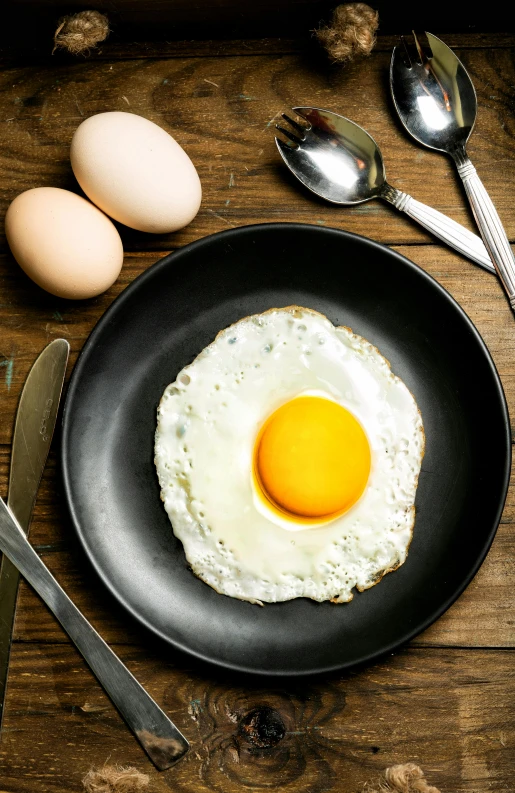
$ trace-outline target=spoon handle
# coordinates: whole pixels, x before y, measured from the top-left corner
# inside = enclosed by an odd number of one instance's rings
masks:
[[[511,307],[515,312],[515,259],[508,239],[498,214],[472,163],[466,154],[462,153],[459,157],[455,157],[456,166],[463,183],[481,235],[509,299]]]
[[[93,628],[65,593],[29,543],[21,527],[4,501],[0,497],[0,549],[18,569],[25,579],[37,592],[62,625],[133,732],[152,761],[160,771],[170,767],[188,751],[189,745],[185,738]]]
[[[398,209],[404,212],[427,230],[466,257],[490,272],[495,273],[495,269],[487,250],[481,238],[447,216],[415,199],[411,196],[391,186],[387,185],[381,196]]]

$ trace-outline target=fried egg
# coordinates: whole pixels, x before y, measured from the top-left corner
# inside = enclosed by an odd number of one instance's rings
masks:
[[[256,603],[284,601],[299,597],[340,602],[352,600],[354,588],[366,590],[405,561],[412,534],[415,515],[414,501],[424,448],[424,432],[420,412],[412,394],[375,347],[347,327],[335,327],[326,317],[310,309],[292,306],[245,318],[221,332],[166,389],[159,404],[155,448],[155,462],[165,508],[193,572],[219,593]]]

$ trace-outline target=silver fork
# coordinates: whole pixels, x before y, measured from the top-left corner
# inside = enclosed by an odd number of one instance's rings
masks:
[[[426,32],[430,50],[429,56],[424,50],[414,32],[415,53],[411,54],[404,40],[402,50],[396,46],[393,51],[390,72],[390,83],[393,100],[401,121],[408,132],[418,141],[429,148],[446,153],[453,159],[461,178],[483,240],[506,292],[512,308],[515,312],[515,260],[507,236],[494,206],[466,152],[466,145],[474,127],[477,111],[477,98],[471,79],[465,68],[451,49],[435,36]]]
[[[346,118],[330,111],[309,107],[296,107],[292,110],[308,124],[301,124],[285,114],[281,115],[289,126],[275,125],[288,142],[276,137],[277,146],[284,161],[293,174],[311,191],[333,203],[346,206],[355,205],[374,198],[382,198],[399,210],[404,212],[437,237],[485,269],[495,273],[486,248],[479,237],[438,211],[418,201],[387,183],[383,159],[379,148],[373,139],[363,128]]]

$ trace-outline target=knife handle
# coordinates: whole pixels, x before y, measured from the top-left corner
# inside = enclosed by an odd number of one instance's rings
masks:
[[[9,663],[10,651],[18,588],[19,572],[7,556],[3,555],[0,564],[0,675],[0,722],[1,724],[4,704],[7,679],[7,671]]]
[[[188,742],[173,723],[153,700],[85,618],[69,598],[29,543],[21,527],[5,503],[0,498],[0,550],[9,557],[29,584],[34,588],[64,628],[150,758],[159,770],[165,770],[177,762],[189,749]]]

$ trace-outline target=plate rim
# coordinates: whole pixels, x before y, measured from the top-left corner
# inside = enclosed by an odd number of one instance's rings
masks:
[[[455,298],[432,276],[410,259],[386,245],[363,235],[332,227],[296,222],[268,222],[241,226],[216,232],[193,241],[157,260],[141,273],[117,295],[92,329],[80,351],[69,380],[62,412],[60,446],[60,470],[66,508],[81,547],[96,575],[121,607],[137,622],[171,647],[214,668],[257,676],[299,678],[353,669],[376,661],[401,648],[430,627],[453,605],[472,581],[485,560],[498,530],[508,493],[512,464],[512,437],[508,405],[500,376],[490,351],[475,325]],[[430,617],[403,633],[402,637],[377,651],[371,652],[357,660],[317,667],[309,670],[270,670],[214,659],[172,638],[155,626],[129,604],[102,571],[89,547],[74,506],[70,478],[68,449],[73,402],[87,357],[113,316],[140,286],[151,279],[185,253],[204,246],[214,239],[229,238],[247,233],[265,231],[270,229],[307,230],[323,235],[327,233],[359,241],[397,259],[427,280],[452,305],[468,328],[485,357],[493,376],[502,413],[506,451],[504,463],[504,479],[496,512],[482,548],[468,574],[453,592]]]

